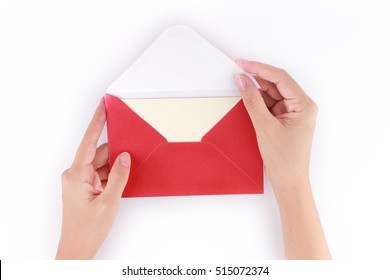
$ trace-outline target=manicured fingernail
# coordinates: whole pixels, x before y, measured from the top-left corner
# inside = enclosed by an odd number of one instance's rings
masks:
[[[105,102],[104,104],[104,97],[102,98],[101,99],[99,103],[98,107],[103,106],[104,106]]]
[[[130,154],[126,152],[124,152],[120,154],[119,161],[124,167],[128,168],[130,165]]]
[[[238,75],[236,78],[236,82],[238,87],[240,91],[244,91],[246,89],[247,83],[245,77],[241,76],[243,75]]]
[[[237,58],[239,59],[236,59],[236,63],[240,65],[241,63],[241,65],[245,63],[246,62],[248,61],[246,60],[241,58]]]

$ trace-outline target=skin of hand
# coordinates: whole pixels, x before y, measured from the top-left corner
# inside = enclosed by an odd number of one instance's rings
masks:
[[[129,176],[131,160],[129,153],[123,152],[116,159],[110,172],[108,164],[108,148],[106,143],[98,148],[96,147],[106,120],[104,101],[102,99],[92,119],[82,140],[71,167],[62,174],[62,194],[63,206],[62,229],[61,236],[56,257],[56,259],[92,259],[106,238],[114,222],[120,203],[120,198]]]
[[[271,183],[278,203],[282,224],[285,249],[285,255],[287,259],[330,259],[331,257],[322,228],[315,204],[311,189],[309,177],[309,166],[312,142],[316,119],[317,111],[316,105],[286,71],[260,62],[238,59],[237,64],[248,73],[252,74],[262,89],[258,90],[250,78],[244,75],[237,75],[236,81],[241,93],[244,104],[252,121],[255,130],[260,151],[265,165],[266,175]]]

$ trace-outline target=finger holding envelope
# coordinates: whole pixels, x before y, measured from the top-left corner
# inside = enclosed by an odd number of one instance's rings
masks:
[[[245,71],[249,73],[254,74],[256,79],[259,83],[263,90],[267,91],[272,98],[276,100],[282,100],[282,98],[289,99],[294,99],[302,97],[306,95],[301,88],[289,74],[285,70],[263,63],[255,61],[249,61],[241,59],[237,59],[237,64]]]
[[[97,190],[101,192],[106,185],[110,174],[108,163],[108,148],[107,144],[103,144],[98,148],[96,147],[106,121],[106,115],[104,103],[104,99],[102,99],[98,106],[82,140],[72,165],[73,169],[77,170],[76,173],[80,174],[83,180],[85,180],[93,186]],[[127,153],[121,153],[118,157],[113,166],[113,173],[111,177],[116,178],[117,173],[119,172],[124,173],[119,177],[124,177],[127,182],[128,174],[128,168],[130,164],[130,155]],[[119,189],[123,190],[125,183],[121,182]],[[87,173],[83,173],[83,169],[88,168]],[[116,167],[119,162],[121,167]]]
[[[91,121],[87,129],[81,142],[72,165],[81,166],[87,166],[93,163],[95,159],[96,151],[97,144],[105,124],[106,119],[106,115],[104,103],[103,98],[99,104]]]
[[[103,144],[97,148],[95,158],[92,163],[93,166],[97,172],[102,183],[102,186],[105,187],[106,182],[108,178],[109,171],[108,158],[109,160],[108,147],[107,143]]]
[[[269,65],[260,62],[243,60],[244,59],[237,59],[237,64],[244,70],[249,73],[255,74],[255,79],[260,85],[262,89],[261,93],[269,111],[275,116],[280,119],[286,119],[286,117],[293,117],[287,113],[296,112],[300,112],[306,110],[310,110],[314,107],[314,102],[307,96],[299,85],[295,81],[285,70]],[[252,83],[251,81],[247,81],[248,83]]]

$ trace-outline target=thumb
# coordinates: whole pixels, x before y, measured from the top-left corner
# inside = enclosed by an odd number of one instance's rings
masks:
[[[236,78],[237,87],[238,86],[242,96],[243,102],[245,106],[250,117],[257,134],[264,126],[265,128],[272,119],[272,116],[267,107],[262,96],[257,88],[253,82],[250,78],[244,75],[238,75]]]
[[[121,196],[129,178],[131,161],[130,154],[126,152],[122,152],[116,159],[113,165],[109,174],[107,184],[104,191],[103,190],[102,196],[109,200],[114,199],[119,199]]]

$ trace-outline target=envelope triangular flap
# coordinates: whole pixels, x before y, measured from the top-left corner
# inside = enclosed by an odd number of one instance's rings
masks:
[[[234,82],[235,75],[243,72],[235,63],[193,30],[186,26],[178,25],[166,29],[138,59],[115,81],[110,86],[106,92],[120,97],[124,99],[131,98],[185,98],[208,97],[238,97],[239,93]]]

